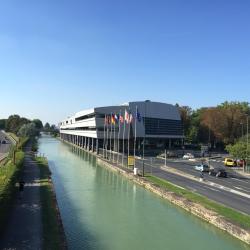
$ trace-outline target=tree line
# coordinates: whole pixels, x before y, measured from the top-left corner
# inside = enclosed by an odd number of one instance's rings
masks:
[[[47,122],[44,126],[42,122],[40,119],[35,119],[31,120],[24,117],[20,117],[19,115],[15,114],[14,115],[10,115],[7,119],[0,119],[0,129],[2,129],[6,131],[6,132],[10,132],[15,134],[21,137],[32,136],[38,136],[41,131],[53,133],[56,133],[58,130],[55,125],[51,125]]]
[[[247,148],[247,135],[250,131],[247,131],[247,121],[250,117],[250,107],[248,102],[224,102],[214,107],[205,107],[194,110],[188,106],[181,106],[177,105],[179,109],[183,125],[185,138],[186,143],[193,144],[204,144],[209,145],[210,148],[225,149],[233,155],[233,156],[243,158],[243,156],[250,155],[250,144]]]

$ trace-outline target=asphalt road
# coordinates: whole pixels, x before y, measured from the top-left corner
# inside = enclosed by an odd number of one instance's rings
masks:
[[[0,139],[1,143],[3,139],[4,140],[6,141],[6,144],[4,144],[0,143],[0,157],[4,154],[8,152],[11,145],[11,144],[10,140],[6,139],[8,140],[5,139],[6,135],[1,131],[0,132]]]
[[[203,195],[215,201],[250,215],[250,198],[228,191],[230,188],[237,192],[238,191],[242,194],[250,195],[250,179],[242,176],[236,173],[230,173],[228,178],[217,178],[213,176],[208,175],[208,173],[204,173],[204,178],[209,181],[220,185],[228,188],[227,190],[225,190],[216,186],[209,186],[202,182],[192,180],[182,176],[160,169],[160,167],[164,165],[165,161],[162,159],[153,158],[153,160],[146,158],[145,161],[145,169],[147,173],[152,171],[154,175],[167,180],[181,187],[185,188]],[[198,178],[200,175],[199,171],[194,170],[194,166],[198,163],[182,160],[183,159],[177,160],[167,160],[167,166],[171,167]],[[140,170],[142,169],[142,161],[138,159],[136,163]],[[217,165],[221,166],[222,163]]]
[[[204,177],[205,179],[224,186],[234,189],[239,190],[250,195],[250,179],[247,178],[237,173],[231,169],[227,167],[224,167],[223,162],[222,164],[222,159],[218,159],[218,162],[210,162],[210,166],[217,168],[222,168],[226,170],[228,174],[228,178],[216,178],[215,176],[211,176],[207,173],[204,173]],[[188,160],[177,159],[175,160],[167,160],[167,166],[169,166],[179,170],[197,177],[199,177],[200,173],[200,172],[194,169],[195,165],[197,165],[201,163],[202,162],[192,162]],[[153,158],[153,162],[155,167],[164,165],[165,161],[162,159]],[[147,157],[146,162],[150,163],[152,161],[148,158]]]

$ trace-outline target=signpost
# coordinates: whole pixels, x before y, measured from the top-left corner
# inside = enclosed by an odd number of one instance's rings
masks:
[[[135,157],[133,156],[128,156],[128,167],[134,167],[135,163]]]

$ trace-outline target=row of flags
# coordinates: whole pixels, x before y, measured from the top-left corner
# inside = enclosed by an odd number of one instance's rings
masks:
[[[113,113],[109,115],[105,114],[104,125],[104,134],[103,153],[103,157],[108,156],[107,154],[108,144],[110,145],[110,157],[111,157],[112,151],[112,132],[113,134],[113,139],[114,151],[115,149],[115,144],[117,145],[117,151],[118,152],[120,152],[119,148],[120,132],[120,127],[122,123],[124,128],[122,137],[123,141],[122,148],[122,167],[123,165],[124,158],[125,152],[125,135],[126,127],[125,123],[130,124],[134,121],[135,125],[134,144],[134,157],[135,159],[136,145],[136,134],[137,128],[136,130],[137,121],[140,122],[142,121],[141,115],[138,110],[137,105],[136,107],[136,111],[134,115],[128,110],[125,109],[124,116],[123,116],[121,110],[119,114]],[[128,158],[129,156],[130,139],[129,141],[130,134],[130,127],[129,125],[127,130],[128,138],[128,148],[127,150],[128,154]],[[118,140],[117,144],[116,143],[116,136],[115,131],[116,127],[115,124],[118,123],[119,125],[118,136],[117,140]],[[119,153],[117,156],[117,165],[119,162]],[[114,154],[113,152],[113,162],[115,161]],[[107,125],[111,125],[111,130],[109,130],[109,126]],[[109,143],[110,140],[110,144]]]
[[[126,122],[128,124],[132,123],[132,122],[134,118],[131,112],[126,110],[125,111],[124,116],[121,114],[117,114],[105,115],[105,125],[110,124],[122,123]],[[141,116],[137,108],[136,110],[135,119],[139,122],[141,122]]]

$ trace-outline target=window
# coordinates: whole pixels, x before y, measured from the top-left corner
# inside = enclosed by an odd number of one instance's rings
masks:
[[[164,119],[143,117],[143,121],[145,125],[145,133],[148,135],[183,135],[183,127],[181,121],[179,120]]]
[[[82,116],[75,118],[76,123],[78,121],[79,121],[91,118],[95,117],[95,113],[91,113],[93,114],[90,114]]]

